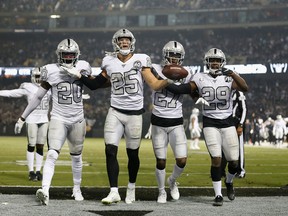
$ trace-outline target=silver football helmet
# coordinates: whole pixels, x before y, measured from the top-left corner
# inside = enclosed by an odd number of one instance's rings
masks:
[[[166,65],[173,64],[182,65],[185,56],[185,52],[184,48],[181,43],[180,43],[176,41],[168,41],[170,42],[166,43],[162,50],[163,64]]]
[[[33,69],[31,73],[31,82],[35,84],[40,85],[41,81],[41,71],[40,67],[37,67]]]
[[[66,67],[70,68],[74,66],[77,62],[80,55],[80,50],[78,44],[72,39],[68,39],[70,38],[66,39],[65,39],[58,44],[57,48],[56,53],[58,57],[58,63],[63,66]]]
[[[136,40],[133,34],[127,29],[120,29],[113,35],[112,42],[113,47],[114,51],[114,52],[118,52],[123,55],[127,55],[135,50],[135,46]],[[119,39],[124,37],[125,38],[130,38],[130,42],[131,41],[129,49],[121,49],[121,47],[119,45]]]
[[[222,50],[221,50],[217,48],[211,48],[211,49],[207,51],[204,57],[204,63],[206,66],[207,70],[209,70],[209,74],[210,73],[214,75],[218,75],[221,74],[221,70],[226,64],[226,59],[225,55]],[[212,59],[219,59],[219,68],[212,68],[211,66],[213,62]]]

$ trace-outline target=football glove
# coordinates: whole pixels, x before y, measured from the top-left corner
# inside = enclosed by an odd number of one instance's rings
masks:
[[[63,66],[61,66],[68,75],[74,78],[79,78],[77,79],[81,78],[81,75],[79,69],[78,69],[75,67],[68,68]]]
[[[23,126],[25,122],[26,121],[24,121],[20,118],[19,118],[15,125],[14,130],[15,134],[20,134]]]
[[[82,99],[86,100],[90,99],[90,95],[88,94],[82,94]]]
[[[233,72],[233,71],[227,68],[223,68],[225,67],[221,68],[221,71],[222,75],[226,76],[230,76]]]
[[[196,104],[204,105],[209,106],[210,106],[209,102],[204,99],[205,98],[200,97],[195,103]]]

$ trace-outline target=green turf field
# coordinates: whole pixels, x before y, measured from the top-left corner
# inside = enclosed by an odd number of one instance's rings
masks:
[[[251,146],[246,146],[245,150],[246,158],[246,166],[247,174],[245,179],[235,179],[235,187],[279,187],[288,184],[288,148],[257,147]],[[0,173],[1,171],[0,185],[40,186],[42,182],[32,182],[28,181],[28,172],[26,164],[26,137],[0,137]],[[83,170],[82,186],[103,187],[109,186],[106,171],[103,139],[93,138],[86,138],[84,145],[83,160],[84,165]],[[179,186],[204,187],[212,187],[210,176],[210,159],[203,141],[200,142],[201,150],[189,150],[188,161],[184,172],[178,180]],[[136,186],[157,186],[155,175],[155,160],[152,148],[151,140],[147,140],[143,139],[141,144],[140,153],[140,168]],[[53,186],[72,186],[71,163],[67,144],[65,144],[57,162],[52,183]],[[127,160],[124,139],[120,145],[118,157],[120,167],[119,186],[126,186],[128,181],[127,166]],[[167,174],[171,173],[174,164],[174,160],[169,147],[166,170]],[[45,152],[48,150],[45,145]]]

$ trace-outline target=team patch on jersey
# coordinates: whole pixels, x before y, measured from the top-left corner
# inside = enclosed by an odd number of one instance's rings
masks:
[[[138,60],[134,62],[133,67],[138,70],[140,70],[142,68],[142,64],[141,61]]]
[[[233,81],[232,77],[226,76],[225,78],[225,82],[232,82]]]

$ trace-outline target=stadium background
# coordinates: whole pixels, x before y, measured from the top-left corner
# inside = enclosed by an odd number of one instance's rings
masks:
[[[210,47],[218,47],[224,51],[229,65],[245,66],[242,71],[237,70],[248,82],[250,89],[246,95],[248,107],[248,119],[253,113],[264,120],[271,116],[274,120],[277,114],[287,117],[287,106],[288,96],[287,92],[288,34],[288,5],[286,0],[223,0],[219,1],[203,0],[152,0],[148,1],[134,0],[105,1],[85,0],[78,1],[62,0],[39,1],[35,0],[2,0],[0,4],[0,36],[1,40],[0,65],[1,72],[0,81],[0,89],[16,89],[24,81],[30,82],[30,68],[57,61],[55,53],[56,45],[63,39],[69,37],[75,39],[80,46],[81,52],[80,58],[89,61],[93,67],[99,67],[106,51],[112,51],[111,39],[115,31],[125,27],[132,31],[136,39],[136,52],[142,52],[151,56],[153,62],[160,63],[163,45],[170,40],[177,40],[184,45],[186,53],[184,65],[194,66],[197,71],[203,71],[203,55]],[[97,120],[91,131],[87,133],[87,137],[102,137],[104,120],[109,106],[109,89],[102,89],[92,92],[85,88],[85,93],[90,93],[91,99],[84,101],[86,119]],[[4,98],[0,97],[0,135],[12,135],[15,122],[27,103],[24,98],[18,99]],[[145,107],[143,137],[149,126],[151,101],[149,88],[145,88]],[[184,117],[187,123],[194,103],[187,95],[184,105]],[[29,73],[22,73],[22,69],[28,69]],[[25,135],[25,129],[21,135]]]

